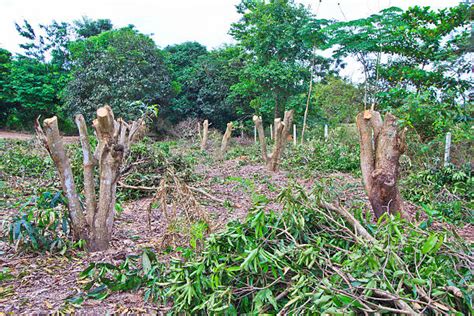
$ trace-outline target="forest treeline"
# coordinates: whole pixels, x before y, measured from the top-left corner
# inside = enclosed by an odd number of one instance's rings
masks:
[[[15,26],[24,41],[21,55],[0,48],[0,126],[12,129],[32,129],[35,117],[57,115],[63,131],[74,132],[73,115],[81,112],[89,122],[98,107],[108,103],[116,115],[132,120],[151,110],[158,113],[157,129],[164,129],[188,118],[209,119],[213,126],[223,130],[229,121],[240,121],[239,126],[253,127],[252,114],[259,114],[268,122],[282,115],[285,110],[294,109],[296,122],[302,122],[306,104],[309,104],[308,123],[350,123],[361,109],[374,107],[380,111],[391,111],[407,126],[413,127],[422,139],[431,139],[455,128],[467,132],[473,106],[468,94],[472,86],[471,67],[470,22],[471,8],[465,5],[434,11],[427,7],[414,7],[405,11],[392,7],[362,19],[347,21],[319,19],[305,7],[290,0],[251,1],[243,0],[236,8],[241,18],[231,25],[229,32],[236,43],[211,50],[196,42],[188,42],[159,48],[149,35],[142,33],[132,25],[116,29],[109,19],[92,20],[86,17],[73,22],[54,21],[48,25],[33,26],[26,20]],[[364,81],[355,84],[338,75],[349,61],[362,66]],[[332,57],[323,57],[322,51],[332,50]]]

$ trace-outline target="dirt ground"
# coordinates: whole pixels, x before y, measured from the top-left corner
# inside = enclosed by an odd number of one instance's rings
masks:
[[[35,136],[34,134],[18,132],[0,130],[0,139],[24,140],[29,140],[34,138]],[[67,143],[71,143],[75,142],[79,140],[79,136],[63,136],[64,141]]]
[[[82,284],[77,275],[92,262],[106,262],[117,263],[128,255],[141,253],[141,249],[148,247],[163,249],[166,230],[166,221],[160,211],[152,212],[151,227],[148,227],[148,207],[152,198],[144,198],[126,204],[123,211],[116,219],[112,243],[108,251],[89,254],[82,252],[77,252],[69,256],[53,256],[47,253],[34,255],[15,252],[14,247],[0,240],[0,270],[8,268],[15,279],[2,283],[0,290],[0,311],[8,313],[42,313],[61,310],[66,311],[65,299],[81,292]],[[200,201],[211,219],[215,231],[223,228],[228,221],[244,219],[252,204],[249,189],[239,179],[250,179],[255,185],[251,190],[256,193],[264,194],[272,200],[275,199],[280,189],[286,185],[288,178],[285,172],[269,173],[263,165],[240,165],[238,160],[224,161],[222,166],[197,166],[195,172],[201,176],[202,180],[199,184],[199,188],[220,199],[229,201],[234,207],[225,206],[197,193],[196,198]],[[142,292],[113,294],[103,301],[86,300],[79,311],[86,313],[101,314],[108,312],[122,313],[127,312],[137,313],[144,312],[164,312],[167,308],[144,302]],[[13,209],[0,213],[0,220],[6,222],[17,211]],[[276,210],[282,209],[278,203],[271,201],[269,207]]]
[[[122,213],[116,217],[113,239],[109,251],[93,253],[76,252],[67,256],[53,255],[47,253],[34,255],[16,252],[13,246],[4,241],[0,241],[0,272],[8,268],[15,279],[0,282],[0,312],[18,314],[49,313],[53,311],[74,312],[73,308],[65,303],[65,299],[76,295],[82,291],[83,281],[78,278],[79,273],[87,267],[90,262],[105,262],[118,263],[128,255],[141,253],[141,249],[148,247],[161,250],[169,240],[165,238],[167,234],[167,225],[164,215],[158,210],[151,212],[151,225],[148,225],[148,214],[147,210],[153,198],[147,197],[126,204]],[[263,194],[270,199],[268,208],[278,211],[283,207],[276,202],[277,193],[291,181],[295,181],[309,190],[312,186],[314,179],[295,179],[288,172],[282,171],[275,173],[268,172],[263,165],[247,163],[244,158],[225,161],[218,165],[197,165],[194,170],[202,180],[194,185],[220,199],[229,201],[233,207],[211,200],[198,193],[194,195],[201,203],[206,212],[212,220],[214,231],[221,230],[230,220],[243,220],[252,206],[252,194]],[[144,302],[142,292],[132,293],[114,293],[103,301],[87,300],[75,311],[86,314],[127,313],[166,313],[168,307]],[[360,180],[348,174],[336,173],[323,176],[330,178],[344,188],[344,193],[339,196],[340,201],[349,207],[355,204],[367,204],[367,200]],[[470,240],[474,240],[473,227],[469,226],[458,232]],[[12,209],[0,213],[0,220],[4,223],[18,210]],[[0,136],[11,136],[16,139],[23,139],[32,135],[14,133],[14,135],[2,132]],[[407,204],[406,207],[412,215],[416,210],[415,206]]]

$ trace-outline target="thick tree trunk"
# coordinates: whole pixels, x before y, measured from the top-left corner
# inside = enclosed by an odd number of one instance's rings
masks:
[[[137,140],[141,136],[144,129],[144,120],[142,119],[129,125],[120,119],[115,120],[112,111],[108,105],[97,110],[97,118],[93,123],[98,140],[98,144],[93,157],[92,154],[84,118],[80,115],[76,116],[75,120],[78,127],[83,154],[85,208],[81,205],[78,194],[75,189],[74,181],[70,163],[65,153],[64,147],[58,130],[56,117],[44,120],[44,133],[38,122],[36,127],[39,138],[43,140],[45,146],[48,150],[58,170],[64,192],[68,200],[68,205],[73,231],[75,238],[85,239],[88,250],[93,251],[104,250],[108,248],[112,233],[115,212],[116,190],[116,185],[120,175],[120,169],[124,156],[128,153],[130,144]],[[99,198],[97,203],[96,198],[94,176],[94,167],[97,163],[99,167]]]
[[[203,123],[203,130],[201,142],[201,147],[199,148],[203,151],[206,150],[207,143],[208,137],[208,132],[209,124],[208,120],[205,120]]]
[[[220,149],[218,158],[221,159],[223,159],[227,150],[229,142],[231,138],[233,126],[232,122],[228,122],[230,123],[227,123],[227,126],[225,134],[223,136]]]
[[[400,130],[397,125],[397,118],[388,112],[383,121],[378,111],[366,110],[358,115],[356,120],[359,132],[361,167],[364,185],[370,202],[375,215],[378,218],[386,212],[393,213],[403,213],[403,203],[397,185],[399,174],[399,159],[405,150],[405,130]]]

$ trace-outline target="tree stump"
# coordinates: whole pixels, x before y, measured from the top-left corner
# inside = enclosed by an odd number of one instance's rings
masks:
[[[201,142],[201,148],[200,146],[201,151],[207,150],[206,149],[208,137],[208,132],[209,124],[208,120],[204,120],[203,125],[202,135]]]
[[[397,118],[388,112],[383,119],[378,111],[367,110],[358,114],[356,120],[359,133],[361,167],[364,185],[370,201],[374,214],[378,218],[387,212],[392,214],[399,213],[403,213],[403,202],[397,184],[399,176],[399,159],[406,148],[405,137],[406,129],[400,130],[397,124]]]
[[[97,109],[97,117],[93,123],[98,141],[94,154],[92,154],[87,132],[85,121],[82,115],[76,115],[75,120],[78,127],[83,156],[84,190],[85,201],[83,206],[76,190],[70,161],[66,154],[61,136],[60,136],[56,117],[45,119],[42,128],[37,119],[35,127],[39,138],[43,143],[54,162],[59,174],[63,191],[67,198],[72,230],[74,238],[85,240],[88,251],[99,251],[108,249],[112,233],[115,212],[116,186],[120,176],[120,170],[123,159],[129,152],[129,146],[141,136],[145,127],[144,118],[129,124],[120,119],[115,120],[112,110],[108,105]],[[99,166],[99,197],[97,200],[94,176],[95,166]]]
[[[230,123],[227,123],[227,127],[222,139],[221,146],[218,156],[219,161],[220,160],[223,159],[227,150],[229,142],[230,141],[233,128],[233,126],[232,122],[228,122]]]
[[[293,110],[285,111],[283,122],[279,118],[275,120],[274,136],[275,142],[272,153],[268,155],[266,147],[266,144],[263,126],[262,123],[262,118],[259,116],[253,116],[253,120],[257,130],[262,154],[262,158],[265,162],[268,170],[274,172],[278,170],[281,154],[289,138],[290,134],[290,129],[292,125],[293,117]]]

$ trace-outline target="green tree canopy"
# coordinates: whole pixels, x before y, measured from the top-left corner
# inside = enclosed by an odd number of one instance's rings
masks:
[[[79,37],[83,38],[87,38],[93,36],[98,35],[103,32],[108,31],[113,29],[113,25],[110,19],[100,19],[94,20],[84,16],[82,19],[74,21],[75,31]]]
[[[70,44],[73,66],[72,78],[67,85],[63,95],[66,106],[72,113],[82,113],[90,119],[97,108],[105,104],[109,104],[117,116],[121,116],[127,119],[133,119],[140,115],[147,106],[155,104],[166,105],[171,92],[170,87],[170,76],[162,53],[156,46],[151,38],[131,28],[127,27],[121,29],[104,32],[98,35],[74,42]]]
[[[396,109],[399,115],[407,124],[415,127],[422,136],[434,129],[429,126],[448,126],[467,118],[466,107],[466,95],[473,83],[467,75],[472,67],[472,61],[468,58],[470,31],[469,13],[471,9],[466,5],[462,4],[456,7],[432,11],[429,7],[412,7],[405,11],[392,7],[363,19],[336,23],[326,28],[325,33],[329,39],[327,47],[335,47],[335,56],[354,56],[363,64],[368,97],[367,103],[378,104],[381,109]],[[444,127],[437,132],[444,132]],[[452,122],[446,125],[446,121]]]
[[[320,120],[334,124],[339,123],[353,123],[358,112],[362,109],[363,103],[363,94],[361,90],[353,84],[335,76],[328,76],[325,80],[314,85],[312,96],[314,106],[313,107],[315,114]]]
[[[280,116],[280,112],[285,109],[288,99],[294,94],[300,92],[305,82],[309,81],[309,61],[312,55],[312,50],[318,39],[316,34],[320,26],[313,18],[310,12],[303,5],[297,5],[291,0],[272,0],[268,1],[250,0],[244,0],[237,7],[238,11],[242,16],[238,22],[232,24],[230,33],[243,49],[247,56],[246,65],[241,77],[239,86],[234,87],[234,91],[251,95],[260,95],[253,98],[253,105],[259,105],[258,112],[270,112],[268,107],[269,103],[264,101],[271,100],[275,118]]]

